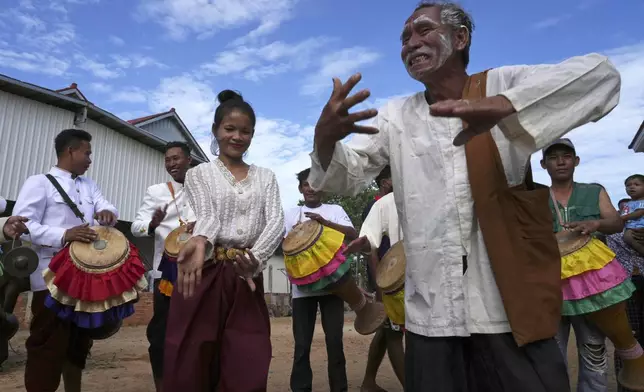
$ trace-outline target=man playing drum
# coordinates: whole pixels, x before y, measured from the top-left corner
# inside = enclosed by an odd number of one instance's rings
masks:
[[[25,373],[25,387],[28,392],[52,392],[57,391],[62,374],[66,392],[81,391],[81,376],[92,342],[76,325],[63,321],[44,305],[48,291],[42,275],[53,256],[68,242],[76,241],[91,243],[98,235],[89,228],[95,221],[102,225],[113,226],[117,223],[117,209],[105,199],[99,187],[91,179],[81,176],[89,169],[91,162],[91,134],[79,129],[65,129],[57,135],[54,143],[58,161],[49,173],[73,201],[83,215],[86,223],[82,224],[51,181],[43,174],[30,176],[22,187],[13,210],[14,214],[27,218],[28,237],[39,257],[39,266],[30,278],[33,295],[31,304],[32,318],[30,328],[30,335],[26,342],[27,358]]]
[[[335,78],[333,92],[316,125],[310,182],[314,189],[354,196],[366,187],[387,164],[391,165],[397,208],[402,226],[407,264],[405,287],[406,337],[405,385],[407,391],[470,391],[569,391],[566,368],[554,338],[561,311],[560,263],[557,245],[551,233],[552,222],[547,206],[547,189],[534,189],[536,185],[526,175],[530,155],[580,125],[601,119],[619,103],[620,75],[606,57],[597,54],[575,57],[555,65],[500,67],[471,77],[466,73],[473,29],[472,17],[459,6],[449,2],[422,2],[401,27],[401,58],[410,76],[423,84],[426,91],[389,102],[381,111],[370,109],[350,114],[348,110],[370,97],[367,89],[350,96],[361,75],[353,75],[345,85]],[[359,133],[347,145],[339,142],[352,133]],[[376,117],[372,127],[356,123]],[[502,205],[506,200],[514,204],[507,208]],[[532,261],[543,263],[535,270]]]
[[[380,202],[393,192],[393,186],[391,180],[391,169],[388,164],[375,179],[378,191],[373,200],[368,204],[363,213],[360,237],[348,246],[348,252],[362,251],[369,257],[366,265],[369,289],[376,292],[378,301],[382,301],[382,292],[378,287],[376,281],[377,264],[391,247],[391,240],[388,234],[388,227],[383,227],[380,218],[384,209],[388,209],[389,205],[393,207],[393,213],[396,214],[395,203],[387,201]],[[402,340],[401,326],[392,323],[387,319],[382,327],[375,334],[370,345],[364,378],[361,387],[361,392],[377,391],[381,390],[376,381],[378,370],[387,351],[397,377],[404,385],[404,354]],[[374,243],[370,244],[366,236],[367,231],[374,233]],[[396,215],[395,224],[398,228],[398,219]]]
[[[369,278],[376,291],[378,300],[384,302],[382,289],[378,286],[376,277],[378,269],[378,263],[387,253],[392,245],[402,240],[402,232],[400,228],[393,192],[389,192],[377,200],[372,206],[361,227],[359,238],[348,245],[348,252],[360,251],[369,255]],[[385,349],[388,353],[392,366],[397,377],[404,387],[404,354],[401,329],[404,329],[404,322],[394,322],[391,312],[388,308],[389,318],[375,336],[370,347],[365,376],[361,389],[363,392],[380,391],[375,380],[378,368],[385,353],[377,346],[379,335]],[[404,310],[396,312],[404,317]],[[378,178],[383,181],[383,174],[381,173]],[[403,307],[405,302],[400,302],[398,306]],[[382,172],[388,172],[388,167]]]
[[[165,240],[169,233],[181,225],[192,225],[196,218],[184,191],[184,183],[186,172],[190,167],[191,161],[190,150],[187,144],[182,142],[170,142],[165,147],[165,168],[172,178],[172,181],[153,185],[148,188],[142,204],[131,227],[132,234],[138,237],[153,236],[155,240],[153,265],[154,283],[153,306],[153,315],[147,328],[146,334],[149,342],[149,353],[156,389],[160,392],[163,367],[163,351],[167,321],[170,305],[170,296],[162,293],[159,289],[159,283],[161,279],[161,273],[158,269],[164,252]]]
[[[331,392],[347,391],[346,363],[343,348],[344,301],[336,295],[323,291],[312,293],[306,293],[299,290],[296,284],[292,284],[293,331],[295,343],[295,349],[290,384],[292,391],[297,392],[311,391],[312,385],[312,374],[310,362],[310,352],[315,327],[318,304],[320,309],[328,356],[328,373]],[[287,235],[297,223],[310,219],[343,233],[347,242],[357,238],[357,233],[350,219],[344,209],[338,205],[321,203],[322,194],[311,189],[308,183],[310,169],[306,169],[297,174],[299,192],[303,195],[304,205],[285,210],[285,230]]]
[[[604,334],[592,320],[588,319],[587,314],[613,304],[625,301],[631,294],[629,276],[612,253],[600,243],[592,243],[563,257],[561,269],[564,305],[560,328],[557,338],[562,353],[566,359],[571,325],[574,330],[579,355],[578,392],[607,390],[608,360]],[[599,184],[578,183],[574,181],[574,172],[580,160],[570,139],[562,138],[552,143],[543,150],[542,168],[546,169],[552,181],[550,206],[554,223],[553,231],[559,233],[563,232],[611,235],[623,231],[623,224],[606,190]],[[600,301],[598,295],[610,296]]]

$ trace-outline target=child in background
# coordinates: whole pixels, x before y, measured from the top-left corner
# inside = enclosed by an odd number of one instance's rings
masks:
[[[644,241],[640,241],[633,235],[635,229],[644,229],[644,175],[636,174],[628,177],[625,181],[626,192],[631,198],[620,212],[623,220],[625,224],[624,241],[642,256],[644,256]]]

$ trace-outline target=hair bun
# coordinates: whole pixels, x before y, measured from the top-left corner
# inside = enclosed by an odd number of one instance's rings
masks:
[[[218,101],[221,103],[228,101],[236,100],[243,101],[243,98],[241,94],[235,91],[228,89],[221,91],[217,96]]]

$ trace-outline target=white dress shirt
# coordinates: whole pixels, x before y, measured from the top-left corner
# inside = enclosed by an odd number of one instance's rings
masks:
[[[380,246],[384,235],[389,236],[391,247],[403,238],[395,202],[394,193],[391,192],[382,197],[374,203],[369,212],[361,227],[359,237],[366,236],[370,244],[371,248],[377,250]]]
[[[374,122],[380,133],[372,135],[357,135],[347,144],[337,143],[330,165],[324,173],[315,151],[311,154],[312,166],[309,182],[314,188],[344,195],[355,195],[371,183],[386,164],[391,165],[396,204],[403,232],[407,264],[405,290],[406,328],[413,333],[425,336],[468,336],[474,333],[486,334],[510,332],[510,327],[494,277],[478,223],[474,215],[464,147],[453,146],[453,139],[462,129],[462,121],[457,118],[432,117],[423,92],[409,97],[391,101],[381,109]],[[586,123],[599,120],[613,109],[619,101],[620,75],[606,57],[597,53],[569,59],[557,65],[509,66],[489,70],[486,96],[504,95],[513,105],[517,112],[499,123],[491,132],[498,147],[509,186],[522,184],[530,156],[569,131]],[[468,257],[468,271],[463,275],[463,255]]]
[[[2,197],[0,197],[0,214],[4,213],[6,209],[7,205],[7,200]]]
[[[155,231],[154,236],[155,243],[154,248],[153,268],[152,272],[155,280],[161,278],[161,272],[157,270],[159,266],[164,250],[164,242],[168,234],[173,230],[180,226],[179,218],[185,223],[193,222],[197,219],[189,203],[183,185],[171,180],[171,183],[174,190],[174,200],[167,183],[156,184],[149,187],[146,192],[143,202],[136,215],[135,220],[131,226],[131,231],[134,236],[139,237],[144,237],[149,236],[148,231],[151,220],[155,210],[159,208],[163,209],[167,205],[166,213],[165,217]]]
[[[48,266],[52,256],[63,247],[65,231],[83,223],[74,213],[44,174],[40,174],[28,177],[21,189],[13,210],[14,215],[22,216],[30,219],[26,224],[30,234],[26,234],[22,237],[32,244],[39,257],[39,265],[37,269],[30,277],[32,291],[47,290],[42,274]],[[91,226],[95,225],[94,216],[97,212],[109,211],[118,216],[117,209],[105,199],[99,187],[89,178],[80,176],[72,179],[72,174],[57,167],[53,167],[49,173],[56,179],[72,201],[76,203],[86,222]]]
[[[10,217],[2,217],[4,218],[0,218],[0,243],[5,242],[5,240],[9,240],[10,239],[5,239],[4,232],[4,226],[9,218]]]
[[[351,220],[342,206],[333,204],[321,204],[319,207],[311,208],[304,206],[300,206],[289,209],[285,213],[285,237],[297,223],[309,220],[305,215],[306,212],[310,212],[315,213],[321,216],[325,219],[333,223],[340,225],[354,227]],[[297,298],[319,296],[326,295],[331,293],[327,291],[319,291],[310,293],[300,291],[296,285],[292,283],[292,298],[296,299]]]

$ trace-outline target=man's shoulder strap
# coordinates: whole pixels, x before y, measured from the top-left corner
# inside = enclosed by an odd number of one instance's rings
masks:
[[[463,99],[479,99],[487,97],[487,76],[490,69],[471,75],[465,87],[463,94]],[[528,190],[532,190],[545,187],[542,185],[534,182],[532,170],[530,161],[526,164],[524,184]]]
[[[46,177],[52,184],[54,186],[65,202],[70,208],[77,218],[81,219],[82,222],[85,222],[84,214],[80,211],[78,207],[71,199],[54,176],[50,174],[45,174]]]
[[[172,182],[167,182],[166,184],[171,194],[172,199],[175,200],[175,193],[174,188]]]

